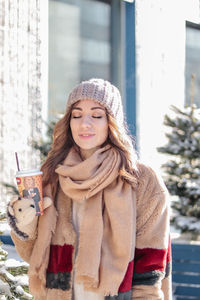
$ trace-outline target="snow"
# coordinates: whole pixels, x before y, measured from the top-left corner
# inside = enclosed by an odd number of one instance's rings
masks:
[[[22,287],[21,286],[17,286],[16,288],[16,292],[22,295],[24,294],[24,291]]]
[[[9,268],[28,267],[28,264],[21,259],[18,255],[14,246],[4,244],[0,246],[4,249],[4,253],[8,253],[7,259],[4,261],[0,261],[0,274],[2,274],[4,278],[7,278],[11,284],[15,291],[15,293],[17,293],[19,298],[15,298],[15,300],[21,299],[21,295],[25,299],[33,299],[32,295],[24,291],[23,286],[28,286],[28,276],[29,275],[25,274],[14,276],[9,272]],[[10,289],[10,285],[0,280],[0,300],[6,300],[8,296],[13,296]]]
[[[195,168],[193,171],[195,174],[200,175],[200,169],[199,168]]]
[[[14,276],[6,270],[6,268],[2,265],[0,265],[1,269],[0,267],[0,274],[4,274],[6,278],[7,279],[12,282],[16,282],[16,280]]]
[[[24,275],[16,276],[17,282],[19,285],[28,286],[29,283],[28,278],[28,277],[25,273]]]
[[[2,252],[2,256],[1,254],[0,257],[2,257],[7,254],[7,250],[6,252],[3,248],[1,252]]]
[[[26,262],[22,262],[18,261],[15,259],[8,259],[4,262],[6,263],[4,264],[6,268],[10,268],[21,267],[23,266],[28,267],[28,264]]]
[[[0,224],[0,232],[5,235],[10,235],[10,227],[7,222],[6,219],[5,221],[1,221]]]
[[[12,296],[10,291],[10,287],[9,284],[4,282],[0,279],[0,289],[1,295],[3,293],[9,296]],[[0,294],[0,300],[6,299],[7,298],[2,298]]]
[[[172,240],[179,238],[180,238],[181,234],[181,233],[180,229],[178,229],[173,225],[171,225],[170,228],[170,235]]]
[[[179,227],[184,228],[188,228],[189,230],[193,230],[199,232],[200,232],[200,221],[196,220],[198,219],[194,217],[176,216],[176,223]]]

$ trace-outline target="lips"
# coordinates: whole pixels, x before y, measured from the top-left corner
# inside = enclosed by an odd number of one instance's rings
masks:
[[[82,138],[90,138],[94,136],[96,134],[90,133],[83,133],[79,134],[79,137]]]
[[[91,136],[95,134],[93,134],[80,134],[80,136]]]

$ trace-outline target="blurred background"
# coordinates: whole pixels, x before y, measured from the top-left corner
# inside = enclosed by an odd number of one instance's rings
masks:
[[[200,104],[200,0],[177,0],[173,1],[143,0],[128,1],[120,0],[19,0],[0,0],[0,181],[1,185],[0,194],[0,209],[5,210],[6,203],[11,199],[5,184],[16,186],[15,175],[17,169],[14,152],[17,152],[21,169],[38,168],[41,164],[41,154],[43,159],[48,151],[51,140],[51,135],[54,122],[64,114],[67,98],[71,89],[81,81],[93,77],[101,77],[108,80],[120,88],[128,124],[131,134],[135,137],[137,150],[141,160],[164,173],[161,167],[168,158],[169,151],[157,150],[167,142],[166,129],[164,125],[164,116],[171,113],[171,104],[183,110],[185,106],[194,107],[198,111]]]
[[[81,81],[94,77],[101,77],[110,81],[118,87],[121,92],[128,125],[131,133],[135,138],[139,158],[161,173],[169,189],[173,205],[172,220],[176,226],[172,231],[182,233],[188,231],[193,234],[188,238],[199,240],[200,226],[200,87],[200,0],[137,0],[133,1],[115,0],[0,0],[0,217],[4,215],[7,202],[16,191],[15,175],[17,170],[14,152],[18,152],[20,169],[39,168],[50,147],[52,131],[55,122],[64,114],[67,98],[71,89]],[[7,232],[3,228],[5,221],[0,230]]]

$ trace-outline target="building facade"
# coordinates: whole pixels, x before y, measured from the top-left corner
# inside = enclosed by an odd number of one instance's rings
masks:
[[[200,82],[199,68],[200,66],[200,29],[200,0],[194,0],[174,1],[140,0],[135,2],[135,15],[136,23],[135,27],[136,35],[136,101],[137,110],[136,117],[137,118],[136,125],[138,147],[141,159],[146,162],[159,169],[161,164],[167,159],[161,154],[158,154],[157,147],[164,145],[166,142],[165,134],[166,130],[163,125],[164,115],[171,112],[170,106],[174,105],[181,108],[185,105],[190,105],[191,92],[191,82],[192,74],[196,74],[194,103],[199,107],[200,92],[199,94]],[[193,27],[189,27],[188,22],[193,24]]]
[[[47,117],[45,115],[47,105],[44,92],[47,87],[47,81],[45,85],[45,78],[47,70],[43,71],[45,59],[44,54],[44,42],[46,42],[44,32],[44,20],[43,15],[45,14],[43,1],[37,0],[22,0],[18,1],[12,0],[0,0],[0,182],[1,186],[0,193],[0,200],[1,206],[5,207],[5,203],[9,200],[10,196],[2,183],[16,184],[15,179],[15,175],[17,168],[15,157],[15,152],[17,152],[21,169],[25,169],[38,167],[40,163],[39,154],[31,146],[33,140],[37,141],[41,138],[42,130],[42,120]]]

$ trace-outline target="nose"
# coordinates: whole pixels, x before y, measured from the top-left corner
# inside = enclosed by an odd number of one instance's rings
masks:
[[[87,115],[82,117],[82,121],[81,124],[83,128],[90,128],[92,124],[92,121],[90,116]]]

